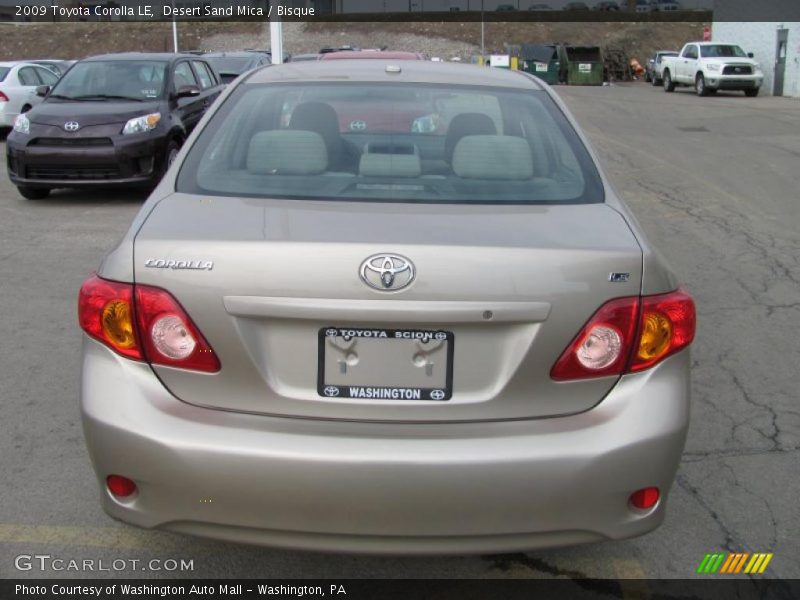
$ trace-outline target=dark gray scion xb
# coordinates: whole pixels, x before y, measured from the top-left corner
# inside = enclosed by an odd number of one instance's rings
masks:
[[[41,86],[36,92],[47,97],[34,109],[18,117],[7,140],[7,162],[9,177],[27,199],[44,198],[53,188],[87,187],[118,185],[152,187],[157,183],[177,154],[185,139],[223,88],[214,72],[202,58],[194,55],[136,53],[96,56],[79,62],[53,86]]]

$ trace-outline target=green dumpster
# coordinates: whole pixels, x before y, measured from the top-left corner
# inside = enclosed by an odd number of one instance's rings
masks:
[[[567,83],[570,85],[603,85],[604,65],[601,51],[599,47],[581,46],[567,46],[565,50],[567,59]]]
[[[538,77],[547,83],[552,85],[563,82],[564,78],[562,72],[562,50],[561,46],[554,44],[522,44],[519,49],[519,53],[520,69],[533,75]]]

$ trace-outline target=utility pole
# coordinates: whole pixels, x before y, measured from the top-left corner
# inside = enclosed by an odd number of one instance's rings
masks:
[[[283,50],[282,27],[282,23],[273,6],[273,12],[270,21],[271,62],[273,64],[283,64]]]
[[[481,56],[485,55],[485,32],[484,11],[484,0],[481,0]]]
[[[172,23],[173,43],[174,53],[179,53],[178,42],[177,25],[176,21],[175,12],[175,4],[174,0],[172,0]]]

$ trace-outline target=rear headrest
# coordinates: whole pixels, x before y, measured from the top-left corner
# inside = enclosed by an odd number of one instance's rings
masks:
[[[327,170],[328,158],[324,140],[318,133],[298,130],[271,130],[256,133],[251,139],[248,151],[246,164],[248,171],[258,174],[299,175],[314,175],[323,173]]]
[[[366,153],[361,156],[359,171],[359,175],[364,176],[389,177],[419,177],[421,173],[421,163],[418,155],[414,154],[394,154]]]
[[[453,154],[452,169],[457,176],[469,179],[487,179],[520,180],[530,179],[533,175],[533,166],[531,149],[525,139],[512,136],[486,135],[474,135],[462,138],[457,144]]]
[[[462,113],[455,116],[449,123],[445,140],[445,159],[452,164],[453,153],[457,144],[463,137],[475,135],[493,135],[497,133],[497,129],[494,122],[487,114],[481,113]]]

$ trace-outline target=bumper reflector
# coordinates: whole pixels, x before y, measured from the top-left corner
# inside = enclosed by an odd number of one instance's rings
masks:
[[[132,496],[137,490],[136,484],[131,480],[125,477],[117,475],[109,475],[106,481],[108,489],[115,497],[122,498],[126,498]]]
[[[630,496],[629,501],[631,505],[638,509],[643,510],[649,509],[656,505],[660,497],[660,493],[658,487],[649,487],[638,490]]]

